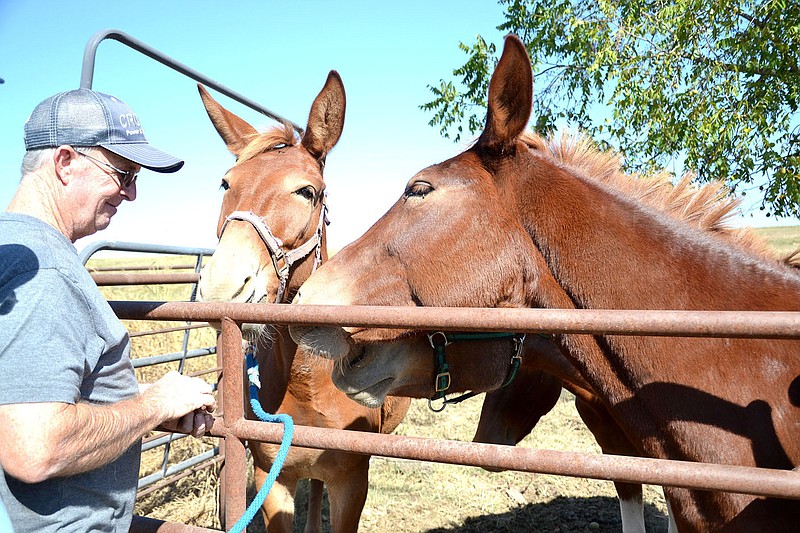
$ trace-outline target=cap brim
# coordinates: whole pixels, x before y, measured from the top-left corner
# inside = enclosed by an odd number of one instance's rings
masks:
[[[146,143],[111,144],[106,143],[99,145],[104,148],[143,167],[157,172],[166,173],[170,173],[178,171],[184,165],[184,161],[174,157],[159,150]]]

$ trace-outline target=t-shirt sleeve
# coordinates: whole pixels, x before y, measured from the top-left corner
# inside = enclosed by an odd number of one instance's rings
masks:
[[[73,281],[56,269],[39,269],[33,277],[21,274],[0,287],[0,299],[3,303],[0,313],[0,376],[0,404],[40,402],[55,402],[76,403],[81,395],[81,382],[89,367],[86,355],[98,350],[97,339],[86,299]]]

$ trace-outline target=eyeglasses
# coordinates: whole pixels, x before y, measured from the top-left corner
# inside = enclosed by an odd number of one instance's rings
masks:
[[[87,158],[98,165],[102,165],[111,170],[116,174],[120,184],[124,188],[129,188],[135,183],[138,177],[138,172],[126,171],[118,168],[106,162],[91,156],[81,151],[75,150],[75,152]]]

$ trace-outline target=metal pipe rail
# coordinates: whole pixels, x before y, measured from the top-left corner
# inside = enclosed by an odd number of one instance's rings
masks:
[[[189,324],[182,326],[168,327],[155,330],[150,330],[135,332],[129,334],[131,338],[154,335],[158,334],[191,330],[194,329],[201,329],[209,327],[211,326],[207,323],[199,323],[195,324]]]
[[[220,453],[213,458],[197,465],[186,468],[170,477],[153,483],[144,488],[137,490],[137,499],[145,496],[157,490],[159,490],[187,477],[198,473],[204,470],[224,463],[224,456]]]
[[[94,272],[90,275],[97,286],[134,285],[176,284],[184,284],[197,283],[199,280],[199,273],[195,272],[173,273],[162,272],[142,273],[114,272],[115,273],[101,272]]]
[[[237,322],[301,325],[327,324],[331,325],[399,329],[470,331],[499,331],[562,334],[566,333],[620,335],[708,337],[800,339],[800,312],[740,311],[703,311],[520,309],[354,306],[262,304],[204,302],[194,303],[170,302],[134,302],[110,301],[110,305],[119,317],[125,319],[176,320],[219,322],[219,317],[225,316]]]
[[[87,267],[87,269],[90,273],[123,272],[150,271],[155,269],[158,270],[174,271],[187,270],[194,270],[197,266],[193,264],[179,264],[173,265],[160,265],[156,267],[147,265],[105,266]]]
[[[163,431],[159,434],[149,437],[145,437],[142,441],[142,446],[141,451],[144,452],[170,442],[174,442],[189,437],[189,434],[176,433]]]
[[[754,494],[762,496],[800,499],[800,472],[782,470],[622,456],[598,455],[521,448],[507,446],[368,433],[301,426],[295,426],[293,445],[391,457],[506,469],[637,483]],[[226,390],[225,405],[226,419],[215,421],[211,434],[221,437],[263,441],[277,444],[281,442],[282,426],[247,420],[243,418],[242,336],[238,325],[226,317],[222,322],[222,337],[220,341],[225,367]],[[304,306],[284,306],[297,310]]]
[[[216,348],[212,347],[190,350],[183,352],[176,352],[138,358],[132,360],[134,368],[139,368],[153,365],[186,360],[199,357],[204,357],[216,353]]]
[[[194,256],[208,256],[213,255],[214,249],[199,247],[188,247],[120,241],[98,241],[89,244],[80,251],[79,258],[84,265],[92,255],[102,250],[109,250],[129,252],[164,254]]]
[[[195,70],[179,62],[135,38],[121,31],[113,29],[105,29],[94,34],[85,47],[83,61],[83,66],[81,76],[80,87],[90,89],[92,88],[96,52],[98,46],[105,39],[115,40],[172,69],[221,93],[246,106],[276,121],[289,123],[301,136],[304,131],[302,127],[246,97],[236,92]]]
[[[208,462],[219,455],[219,448],[215,448],[194,456],[177,464],[169,467],[165,470],[159,471],[139,479],[138,486],[140,488],[146,487],[154,482],[162,480],[188,469],[199,465],[208,466]]]
[[[536,473],[706,490],[751,494],[768,497],[786,498],[800,500],[800,472],[784,470],[601,454],[589,454],[427,438],[389,435],[295,425],[292,446],[340,451],[396,458]],[[227,421],[215,420],[212,436],[235,435],[239,438],[277,444],[281,443],[282,425],[241,419],[229,427]]]
[[[133,533],[218,533],[218,530],[205,528],[169,522],[151,518],[134,515],[130,530]]]

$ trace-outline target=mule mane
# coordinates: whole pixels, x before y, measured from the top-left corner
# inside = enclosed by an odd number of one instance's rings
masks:
[[[617,191],[678,220],[684,221],[698,229],[722,237],[745,250],[769,258],[775,257],[765,242],[749,228],[732,228],[729,221],[736,213],[740,200],[731,197],[723,182],[716,181],[697,186],[692,184],[693,173],[686,173],[674,186],[668,172],[662,171],[652,175],[629,174],[622,171],[622,155],[609,151],[601,151],[589,137],[581,134],[573,135],[566,133],[545,138],[531,132],[527,132],[519,139],[530,148],[552,158],[557,162],[610,187]]]
[[[240,163],[250,160],[257,156],[277,148],[293,146],[297,145],[299,141],[294,129],[289,123],[283,123],[282,126],[276,126],[262,133],[258,133],[248,136],[246,145],[238,155],[237,162]]]

